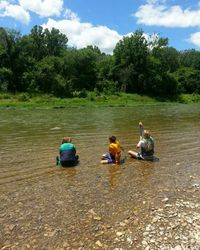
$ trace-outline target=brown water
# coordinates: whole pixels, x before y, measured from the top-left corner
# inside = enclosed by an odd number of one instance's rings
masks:
[[[200,169],[200,105],[145,106],[109,108],[76,108],[52,110],[30,110],[26,109],[10,110],[0,110],[0,224],[0,248],[5,249],[141,249],[142,234],[150,219],[150,211],[154,208],[163,206],[162,200],[166,197],[172,202],[181,199],[199,204],[200,198],[198,190],[193,192],[192,185],[199,183]],[[138,140],[138,121],[143,121],[144,126],[150,129],[155,140],[155,149],[159,162],[146,162],[130,159],[127,154],[127,150],[135,150],[135,146]],[[80,158],[80,164],[74,168],[61,168],[55,166],[55,158],[57,154],[59,145],[63,136],[71,136],[75,145]],[[123,156],[125,163],[119,166],[115,165],[100,165],[100,156],[108,150],[108,135],[116,135],[121,144],[125,149]],[[119,240],[124,235],[132,241]]]

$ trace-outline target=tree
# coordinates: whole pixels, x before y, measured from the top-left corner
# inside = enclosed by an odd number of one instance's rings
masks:
[[[178,85],[180,92],[185,93],[190,93],[188,94],[196,93],[200,94],[200,70],[195,69],[192,67],[181,67],[183,68],[179,68],[174,74],[175,77],[179,84],[180,85]]]
[[[96,64],[96,53],[89,48],[86,48],[78,50],[74,49],[71,49],[65,52],[64,59],[63,74],[65,78],[71,81],[71,86],[73,90],[77,90],[78,91],[83,89],[84,88],[87,90],[94,90],[96,83],[97,79]]]
[[[163,69],[163,70],[171,72],[171,73],[176,71],[179,67],[179,53],[175,48],[171,47],[164,47],[162,48],[156,49],[156,54],[154,50],[153,53],[151,55],[159,59],[162,65]]]
[[[48,29],[46,29],[44,30],[45,42],[46,49],[47,51],[47,55],[50,56],[50,55],[55,56],[60,56],[64,48],[65,50],[67,47],[68,38],[64,34],[60,33],[60,31],[58,29],[52,28],[50,32]]]
[[[0,28],[0,65],[1,67],[5,67],[10,72],[9,75],[9,80],[7,83],[7,90],[10,91],[17,91],[18,75],[16,69],[16,64],[17,66],[16,59],[18,58],[19,52],[18,54],[17,44],[21,37],[20,33],[12,29],[6,29]]]
[[[1,68],[0,69],[0,91],[8,91],[10,82],[11,82],[13,76],[12,75],[12,71],[10,69],[3,67]]]
[[[60,56],[63,50],[67,48],[67,46],[68,38],[57,29],[54,28],[50,31],[47,29],[44,30],[41,26],[34,26],[32,30],[31,29],[30,39],[30,43],[32,47],[31,51],[32,55],[36,60],[40,60],[46,56]]]
[[[189,50],[181,51],[179,57],[180,63],[180,67],[192,67],[196,69],[200,69],[200,52],[195,50],[196,49],[191,49]]]
[[[134,92],[141,93],[143,88],[144,83],[142,79],[144,79],[146,74],[147,67],[148,45],[147,41],[145,38],[143,31],[139,30],[138,30],[129,37],[124,37],[122,40],[118,42],[114,50],[115,69],[114,72],[115,78],[119,81],[122,86],[123,82],[123,78],[120,76],[124,75],[124,72],[129,71],[129,77],[126,81],[127,89],[128,92]]]
[[[65,80],[62,74],[63,61],[62,58],[58,57],[50,56],[52,57],[46,57],[37,63],[35,68],[34,79],[31,88],[43,93],[49,93],[62,97],[68,96],[70,95],[69,91],[67,87],[67,80]]]
[[[155,96],[159,97],[165,97],[176,96],[178,92],[178,83],[172,74],[171,75],[168,71],[167,72],[163,66],[161,61],[157,58],[153,56],[150,56],[148,60],[148,76],[144,89],[144,93]]]

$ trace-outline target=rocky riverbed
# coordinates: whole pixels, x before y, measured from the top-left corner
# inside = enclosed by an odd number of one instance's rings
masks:
[[[125,181],[128,177],[126,175],[122,186],[117,187],[113,184],[110,187],[112,191],[108,191],[106,179],[103,176],[104,169],[101,174],[95,175],[95,185],[90,184],[83,181],[76,179],[71,187],[64,184],[63,172],[66,175],[66,170],[61,170],[59,180],[61,185],[58,186],[58,177],[44,180],[38,179],[37,182],[30,182],[28,187],[23,185],[17,191],[13,190],[2,192],[0,206],[1,210],[0,219],[1,224],[0,233],[0,250],[18,250],[35,249],[48,250],[52,249],[59,250],[80,250],[101,249],[124,250],[128,249],[145,250],[190,250],[200,250],[200,215],[199,192],[199,181],[197,177],[192,176],[188,177],[189,187],[183,190],[177,189],[177,193],[170,197],[171,194],[163,196],[159,193],[152,199],[137,191],[133,185],[130,190],[130,183]],[[113,172],[113,183],[125,173],[129,169],[116,166],[112,166],[117,170]],[[71,169],[68,173],[72,179],[75,169]]]

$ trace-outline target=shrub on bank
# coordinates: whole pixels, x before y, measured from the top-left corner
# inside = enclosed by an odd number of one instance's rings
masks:
[[[198,94],[182,94],[179,96],[179,100],[177,100],[181,103],[196,103],[200,102],[200,95]]]

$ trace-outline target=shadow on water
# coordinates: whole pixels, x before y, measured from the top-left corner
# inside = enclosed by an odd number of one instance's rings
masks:
[[[116,241],[116,232],[120,235],[123,227],[128,228],[125,235],[136,239],[134,245],[135,249],[140,249],[142,236],[145,226],[150,221],[150,211],[155,207],[162,207],[162,200],[167,197],[171,201],[183,199],[199,202],[200,196],[193,191],[200,174],[199,146],[200,136],[200,110],[198,105],[172,105],[168,106],[141,106],[126,108],[85,108],[50,110],[0,110],[1,119],[0,124],[0,186],[1,200],[0,204],[1,214],[0,218],[4,226],[0,230],[2,246],[10,244],[14,246],[17,242],[16,250],[29,245],[33,249],[42,249],[44,244],[49,249],[63,247],[67,249],[79,249],[83,244],[88,249],[94,249],[94,243],[101,248],[101,241],[111,249],[121,246],[124,249],[132,249],[133,245],[126,241],[120,243]],[[132,159],[127,155],[128,150],[136,150],[135,146],[138,140],[138,121],[143,121],[144,126],[152,131],[155,142],[156,159],[152,162],[141,161]],[[76,146],[80,159],[78,166],[70,168],[55,167],[55,158],[58,153],[58,148],[63,136],[71,136]],[[101,155],[108,150],[108,139],[109,135],[115,135],[125,149],[122,165],[100,165]]]

